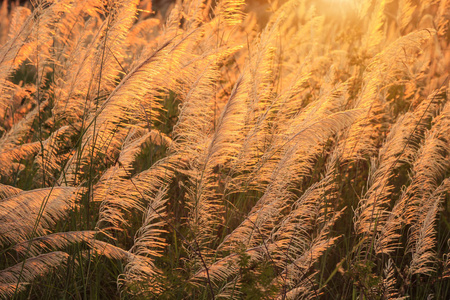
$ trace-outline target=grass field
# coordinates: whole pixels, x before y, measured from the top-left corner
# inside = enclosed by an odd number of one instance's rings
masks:
[[[178,1],[154,14],[150,0],[34,0],[20,6],[18,2],[3,0],[0,10],[0,298],[11,299],[450,299],[450,290],[450,44],[450,0],[365,0],[298,0],[265,2],[236,0]]]

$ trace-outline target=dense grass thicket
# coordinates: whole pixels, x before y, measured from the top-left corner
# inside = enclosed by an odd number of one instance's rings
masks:
[[[0,298],[11,299],[450,299],[450,109],[449,93],[450,47],[450,0],[368,0],[364,1],[300,0],[262,2],[237,0],[180,0],[154,14],[150,0],[35,0],[20,6],[18,2],[3,0],[0,10]]]

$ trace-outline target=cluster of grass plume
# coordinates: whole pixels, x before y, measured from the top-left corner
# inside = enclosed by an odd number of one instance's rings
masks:
[[[3,0],[0,10],[0,298],[9,299],[441,299],[450,298],[450,126],[449,77],[450,63],[450,1],[378,0],[357,1],[301,0],[259,2],[236,0],[202,1],[177,1],[161,14],[152,12],[151,0],[34,0],[21,6],[16,1]]]

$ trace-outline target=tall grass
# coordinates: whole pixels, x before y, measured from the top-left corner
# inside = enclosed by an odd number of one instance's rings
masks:
[[[23,6],[4,0],[0,12],[0,297],[7,299],[129,299],[447,299],[450,295],[450,205],[450,120],[449,83],[450,57],[450,1],[366,1],[296,0],[262,3],[233,0],[211,1],[177,1],[163,14],[151,12],[151,0],[35,0]]]

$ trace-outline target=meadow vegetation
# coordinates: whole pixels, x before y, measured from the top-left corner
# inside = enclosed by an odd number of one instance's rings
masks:
[[[450,299],[450,114],[449,87],[450,53],[450,0],[369,0],[365,1],[299,0],[262,2],[235,0],[178,0],[163,13],[153,14],[150,0],[33,0],[22,6],[13,1],[3,0],[0,10],[0,299]]]

